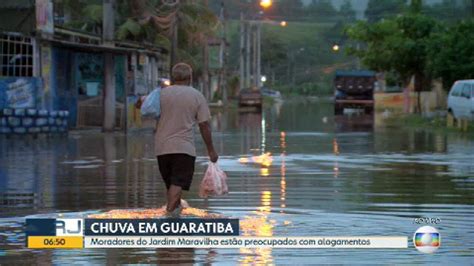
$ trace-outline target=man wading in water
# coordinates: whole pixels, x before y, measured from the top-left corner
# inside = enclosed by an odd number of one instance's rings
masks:
[[[166,185],[167,191],[167,204],[166,208],[167,212],[173,216],[178,216],[182,209],[181,202],[182,190],[188,191],[190,188],[194,171],[194,167],[196,156],[193,129],[194,125],[198,123],[201,135],[206,146],[211,162],[215,162],[219,159],[213,145],[211,130],[209,122],[211,116],[208,105],[203,95],[198,91],[190,86],[192,81],[192,68],[188,65],[184,63],[178,63],[172,69],[173,85],[162,89],[160,97],[161,113],[157,128],[155,135],[155,153],[157,157],[160,173]]]

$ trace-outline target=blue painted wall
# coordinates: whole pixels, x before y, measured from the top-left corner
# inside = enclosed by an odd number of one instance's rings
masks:
[[[54,102],[55,109],[60,110],[68,110],[70,115],[69,116],[68,124],[72,127],[76,127],[77,111],[77,90],[74,83],[75,77],[74,75],[75,67],[74,53],[68,49],[56,48],[53,48],[52,76],[51,81],[53,90],[57,93]]]
[[[0,80],[0,109],[7,108],[37,108],[38,102],[38,92],[41,88],[41,79],[36,78],[32,77],[2,77]]]

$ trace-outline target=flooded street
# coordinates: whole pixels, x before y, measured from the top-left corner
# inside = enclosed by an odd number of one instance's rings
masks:
[[[392,250],[265,249],[146,249],[50,250],[29,250],[24,247],[23,225],[25,218],[67,216],[75,217],[117,209],[158,208],[164,204],[164,188],[153,151],[153,138],[151,130],[126,135],[83,132],[74,132],[63,138],[38,139],[0,138],[0,263],[12,263],[19,260],[25,263],[52,263],[57,264],[96,263],[243,263],[287,264],[318,263],[373,263],[383,257],[386,264],[414,263],[469,264],[474,260],[474,140],[459,133],[443,133],[424,130],[387,127],[378,117],[334,117],[332,104],[318,101],[290,101],[283,104],[265,108],[263,113],[240,113],[236,110],[214,111],[212,123],[215,146],[220,156],[219,164],[228,174],[229,196],[205,200],[198,198],[198,187],[207,165],[207,158],[202,140],[197,141],[198,158],[192,189],[184,197],[192,207],[228,217],[237,218],[246,223],[243,234],[265,236],[409,236],[409,248]],[[414,219],[420,217],[440,218],[442,222],[436,226],[442,236],[442,247],[433,255],[418,253],[411,241],[413,234],[420,225],[414,223]],[[268,153],[263,162],[257,156]]]

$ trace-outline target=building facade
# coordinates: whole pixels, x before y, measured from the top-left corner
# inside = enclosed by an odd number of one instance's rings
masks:
[[[38,0],[34,1],[20,0],[11,1],[7,0],[0,3],[0,16],[10,17],[9,22],[2,20],[0,26],[0,133],[11,134],[65,132],[69,129],[76,128],[103,127],[107,110],[113,108],[113,128],[125,130],[133,126],[135,117],[128,114],[137,110],[129,110],[138,96],[146,94],[156,86],[160,78],[168,75],[164,72],[167,53],[165,49],[151,45],[105,39],[102,35],[70,29],[54,23],[58,18],[51,0]],[[106,81],[108,73],[112,73],[113,78]]]

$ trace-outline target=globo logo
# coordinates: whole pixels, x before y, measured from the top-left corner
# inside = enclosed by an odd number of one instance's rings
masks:
[[[441,239],[440,234],[436,228],[429,226],[424,226],[419,228],[418,228],[413,237],[413,242],[416,249],[423,253],[433,253],[440,247],[441,243]]]

